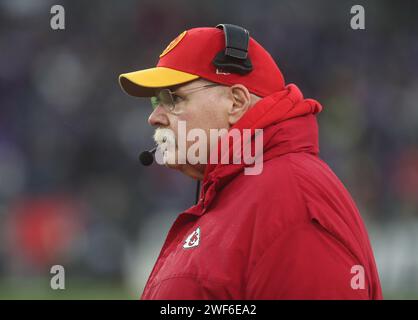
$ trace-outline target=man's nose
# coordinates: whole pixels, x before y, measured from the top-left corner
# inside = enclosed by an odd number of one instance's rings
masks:
[[[148,123],[152,126],[159,126],[164,127],[169,125],[169,119],[166,112],[164,108],[160,106],[159,106],[155,108],[155,109],[150,115],[148,119]]]

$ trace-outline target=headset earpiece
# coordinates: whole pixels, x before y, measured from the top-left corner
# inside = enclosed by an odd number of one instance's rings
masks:
[[[223,72],[235,73],[244,75],[252,71],[252,63],[248,56],[249,38],[250,40],[249,31],[237,25],[227,24],[220,24],[215,27],[223,29],[225,36],[225,50],[220,51],[213,60],[214,65]]]

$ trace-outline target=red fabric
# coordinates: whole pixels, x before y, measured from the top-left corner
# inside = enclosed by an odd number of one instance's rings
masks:
[[[230,74],[225,74],[217,71],[212,62],[218,52],[225,49],[225,39],[223,31],[217,28],[196,28],[187,30],[187,33],[175,47],[165,55],[161,57],[157,65],[159,67],[165,67],[192,74],[197,75],[207,80],[227,85],[231,85],[239,83],[243,84],[252,92],[263,97],[271,94],[284,88],[284,80],[282,74],[271,55],[257,42],[252,38],[250,38],[248,54],[253,66],[253,70],[248,75]]]
[[[170,231],[142,295],[142,299],[382,299],[379,279],[367,232],[355,204],[346,189],[328,166],[319,158],[318,133],[316,115],[322,108],[318,102],[304,98],[296,86],[290,85],[283,90],[261,100],[237,123],[236,128],[263,128],[263,172],[259,175],[243,175],[244,165],[211,165],[207,167],[199,203],[180,214]],[[365,273],[365,289],[353,289],[351,283],[355,274],[351,273],[352,267],[361,264]],[[199,226],[200,232],[199,246],[184,249],[183,244]]]

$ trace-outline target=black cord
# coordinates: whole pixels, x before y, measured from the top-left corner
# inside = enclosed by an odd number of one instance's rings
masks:
[[[196,189],[195,204],[197,204],[199,200],[200,192],[200,180],[197,181]]]

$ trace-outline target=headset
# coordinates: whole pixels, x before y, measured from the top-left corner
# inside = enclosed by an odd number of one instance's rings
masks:
[[[250,36],[249,31],[242,27],[230,24],[218,24],[215,28],[223,29],[225,37],[225,49],[217,53],[212,62],[215,66],[225,72],[234,73],[242,75],[248,74],[253,69],[251,61],[248,55],[248,51]]]
[[[249,31],[242,27],[230,24],[219,24],[215,27],[224,30],[225,42],[225,49],[218,52],[212,62],[216,68],[223,72],[232,73],[243,75],[247,74],[252,71],[253,67],[250,59],[248,55],[249,42],[250,38]],[[154,160],[154,154],[157,150],[157,146],[149,150],[144,151],[139,155],[139,159],[142,165],[147,166],[151,165]],[[200,184],[198,181],[196,190],[195,203],[198,202],[200,191]]]

